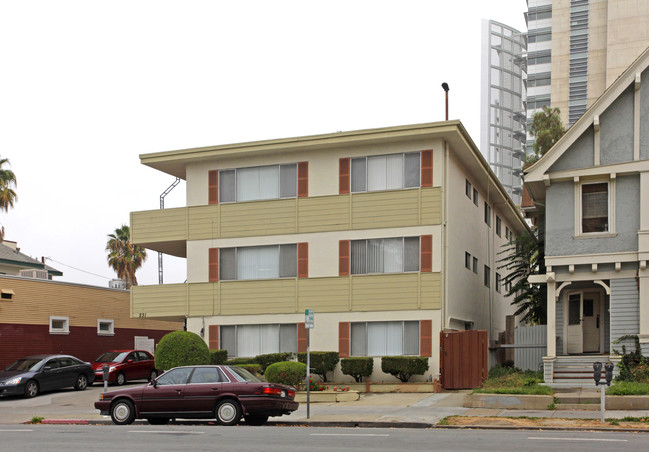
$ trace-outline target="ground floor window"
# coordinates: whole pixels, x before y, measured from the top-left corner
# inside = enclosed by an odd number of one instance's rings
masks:
[[[382,322],[357,322],[351,323],[351,356],[386,356],[409,355],[419,355],[420,335],[419,321],[386,321]]]
[[[297,324],[263,324],[261,325],[222,325],[220,328],[220,348],[228,351],[228,357],[252,357],[263,354],[284,352],[297,353]]]

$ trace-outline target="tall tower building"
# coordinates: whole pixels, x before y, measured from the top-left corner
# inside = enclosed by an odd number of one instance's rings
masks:
[[[524,57],[526,46],[525,35],[513,28],[498,22],[483,20],[482,25],[481,128],[481,149],[492,169],[514,202],[518,205],[521,199],[521,180],[522,162],[524,158],[526,137],[525,129],[526,117],[524,105],[525,91],[523,82],[525,74],[525,61]]]

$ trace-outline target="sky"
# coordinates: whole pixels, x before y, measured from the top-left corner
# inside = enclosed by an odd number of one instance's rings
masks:
[[[5,239],[17,242],[22,252],[64,272],[57,280],[105,287],[116,275],[107,263],[105,248],[109,233],[129,221],[129,212],[159,209],[160,195],[176,178],[141,165],[139,155],[195,147],[439,121],[445,120],[443,81],[449,84],[449,119],[460,119],[475,142],[479,144],[480,121],[481,19],[492,19],[525,31],[526,0],[414,1],[347,0],[255,1],[43,0],[19,1],[0,0],[0,156],[8,158],[18,180],[16,207],[0,214],[0,224],[5,227]],[[186,260],[164,255],[164,283],[182,283],[186,278]],[[149,251],[148,259],[137,274],[139,284],[158,284],[157,253]],[[186,206],[184,180],[165,199],[165,208]]]

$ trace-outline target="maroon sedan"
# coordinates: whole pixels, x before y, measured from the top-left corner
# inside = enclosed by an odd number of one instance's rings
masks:
[[[279,416],[293,412],[298,408],[298,403],[294,401],[295,393],[293,387],[272,383],[267,383],[240,367],[222,365],[176,367],[166,372],[145,386],[117,390],[101,394],[94,406],[104,415],[110,414],[113,422],[118,425],[130,424],[137,418],[145,418],[149,423],[158,425],[167,423],[171,419],[181,418],[190,419],[216,419],[220,425],[236,425],[243,417],[248,425],[260,425],[266,422],[269,416]]]
[[[103,382],[103,365],[109,365],[109,373],[108,382],[123,385],[126,381],[142,379],[147,379],[150,381],[156,378],[158,374],[155,368],[154,358],[149,352],[141,350],[115,350],[106,352],[101,355],[92,363],[92,367],[95,374],[95,382]]]

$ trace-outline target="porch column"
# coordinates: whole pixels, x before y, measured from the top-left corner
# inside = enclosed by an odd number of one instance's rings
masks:
[[[556,357],[556,282],[554,278],[555,277],[554,273],[549,272],[547,275],[547,316],[547,357]]]
[[[638,274],[639,284],[639,337],[643,353],[649,353],[649,172],[642,172],[640,175],[640,228],[638,232],[638,244],[639,270]]]

